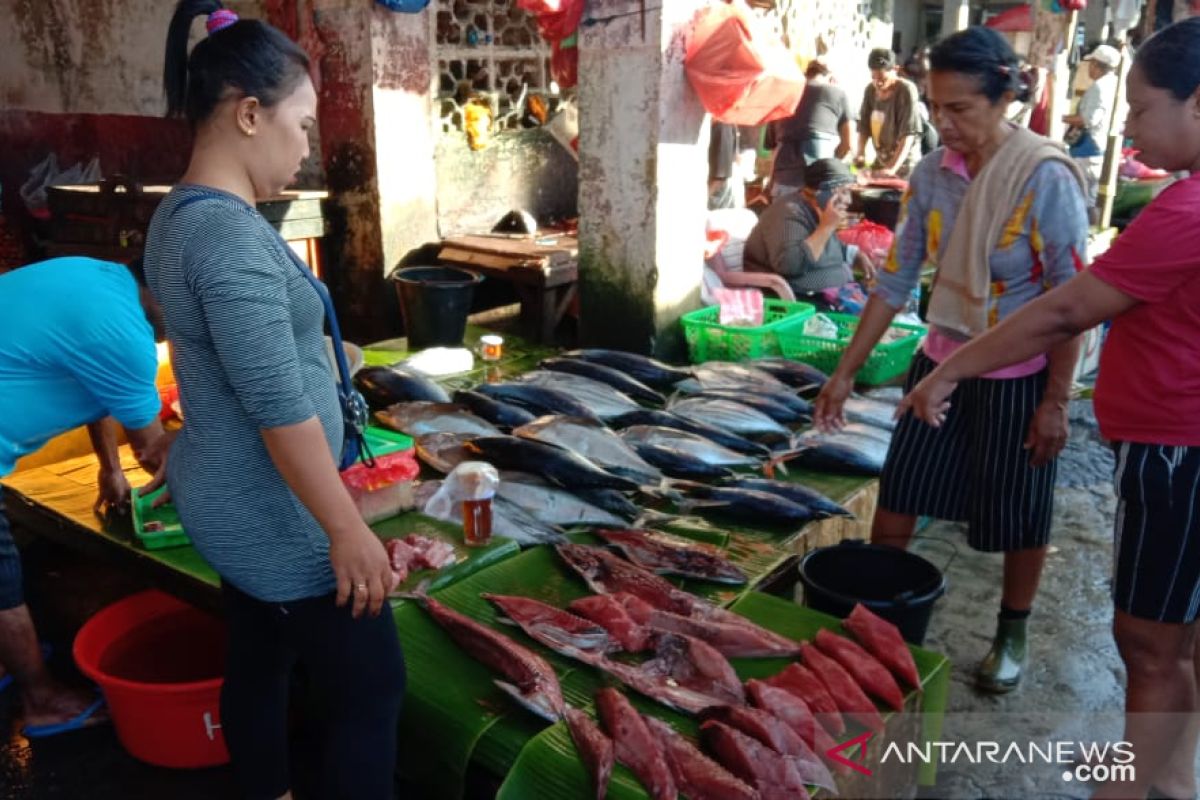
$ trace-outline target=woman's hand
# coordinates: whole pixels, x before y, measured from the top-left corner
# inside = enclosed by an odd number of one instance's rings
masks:
[[[823,387],[814,404],[813,422],[819,431],[828,432],[839,430],[846,425],[843,414],[844,404],[853,389],[853,379],[842,374],[840,370],[836,370]]]
[[[879,272],[874,260],[863,251],[861,249],[857,254],[855,260],[855,266],[861,273],[865,282],[870,283],[874,282]]]
[[[1058,456],[1066,445],[1069,435],[1069,417],[1067,404],[1047,400],[1043,400],[1039,405],[1031,421],[1024,448],[1031,451],[1030,466],[1039,467],[1048,463]]]
[[[388,594],[395,588],[396,581],[384,545],[365,523],[360,522],[357,526],[346,533],[331,537],[330,558],[337,580],[337,605],[341,607],[351,600],[352,617],[359,618],[365,609],[373,616],[378,615]]]
[[[918,418],[935,428],[941,427],[951,406],[948,399],[957,386],[957,382],[949,380],[942,375],[942,371],[939,367],[927,376],[908,394],[899,402],[895,416],[898,419],[910,411]]]
[[[847,199],[838,191],[832,195],[825,205],[819,212],[819,226],[832,231],[838,230],[846,220]]]
[[[95,514],[102,517],[109,513],[122,511],[127,507],[130,499],[131,487],[122,469],[110,469],[103,466],[99,468],[98,483],[98,495],[93,508]]]

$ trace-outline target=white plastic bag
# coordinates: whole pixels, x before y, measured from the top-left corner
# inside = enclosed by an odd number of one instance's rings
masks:
[[[56,155],[51,153],[31,170],[29,177],[19,190],[20,195],[30,213],[35,217],[44,218],[49,214],[46,190],[48,186],[93,183],[102,180],[99,158],[95,157],[85,165],[80,162],[60,171]]]
[[[480,500],[493,497],[499,485],[499,476],[495,467],[485,462],[466,461],[459,464],[442,482],[441,486],[426,503],[423,512],[433,518],[449,521],[461,521],[461,504],[467,500]]]

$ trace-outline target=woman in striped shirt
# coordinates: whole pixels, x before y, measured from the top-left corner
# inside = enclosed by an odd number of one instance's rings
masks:
[[[910,388],[965,342],[1053,287],[1068,281],[1085,263],[1087,228],[1081,175],[1062,148],[1005,120],[1007,105],[1022,91],[1018,60],[1002,37],[986,28],[972,28],[945,39],[930,53],[929,98],[944,146],[925,157],[911,175],[894,244],[853,339],[817,401],[814,419],[823,427],[839,427],[855,375],[918,283],[923,268],[937,269],[928,317],[932,327],[906,379]],[[1004,573],[999,618],[993,645],[976,670],[976,686],[988,692],[1008,692],[1019,684],[1025,660],[1027,623],[1047,552],[1057,457],[1067,439],[1067,400],[1079,348],[1073,339],[1018,364],[964,384],[945,428],[939,433],[910,418],[899,422],[886,460],[872,532],[873,541],[906,547],[919,516],[968,522],[968,542],[975,550],[1004,553]]]
[[[254,204],[292,183],[309,152],[308,131],[315,122],[316,98],[305,53],[276,29],[259,21],[241,20],[214,0],[180,0],[169,28],[164,75],[169,114],[187,117],[195,133],[188,171],[157,209],[148,233],[144,260],[150,287],[163,306],[185,423],[174,444],[167,481],[182,521],[200,554],[220,573],[230,636],[221,704],[222,728],[242,788],[249,798],[290,797],[287,733],[287,703],[291,669],[302,663],[323,705],[325,751],[319,797],[391,798],[398,720],[405,666],[386,596],[395,584],[382,543],[363,522],[336,469],[343,442],[343,418],[324,347],[324,299]],[[187,53],[191,22],[207,14],[207,36]]]

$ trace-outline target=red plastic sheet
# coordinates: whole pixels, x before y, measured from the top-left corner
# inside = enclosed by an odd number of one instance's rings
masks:
[[[561,89],[567,89],[576,86],[578,82],[578,53],[577,40],[569,38],[564,41],[552,41],[551,46],[550,69],[551,76],[558,84]]]
[[[727,4],[723,3],[703,9],[697,14],[694,35],[685,58],[685,65],[689,80],[705,108],[720,122],[751,126],[790,116],[798,104],[804,89],[804,79],[797,64],[781,41],[755,18],[745,4],[739,1]]]
[[[584,8],[584,0],[517,0],[518,7],[536,16],[540,35],[553,44],[569,37],[578,29]]]

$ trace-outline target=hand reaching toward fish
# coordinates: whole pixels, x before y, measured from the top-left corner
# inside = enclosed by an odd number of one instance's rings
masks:
[[[853,379],[842,375],[836,370],[822,388],[817,398],[814,402],[813,423],[818,430],[826,433],[839,430],[845,426],[844,409],[845,402],[853,390]]]
[[[896,418],[898,419],[910,411],[918,418],[935,428],[941,427],[951,406],[948,399],[957,386],[957,382],[943,378],[941,368],[938,368],[925,377],[912,391],[903,397],[896,410]]]
[[[358,526],[350,531],[330,538],[330,558],[337,580],[337,604],[340,608],[350,602],[353,617],[358,618],[367,610],[372,617],[378,615],[387,596],[395,588],[397,576],[392,571],[390,561],[383,543],[365,524],[360,522]]]

